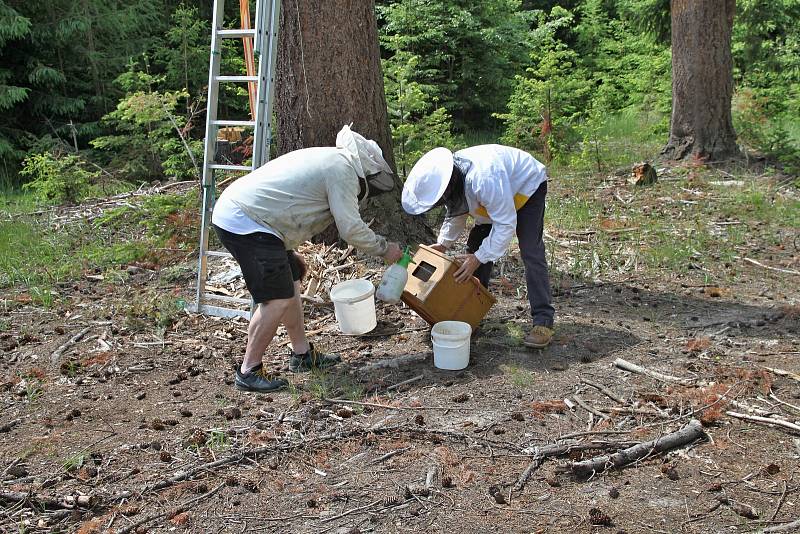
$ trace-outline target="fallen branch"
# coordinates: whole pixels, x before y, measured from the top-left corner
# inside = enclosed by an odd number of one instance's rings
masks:
[[[785,500],[787,494],[788,488],[788,484],[784,479],[783,484],[783,490],[776,506],[773,512],[770,517],[770,521],[774,521],[778,514]]]
[[[73,336],[67,341],[56,349],[51,355],[51,364],[55,364],[58,360],[63,354],[66,349],[70,347],[76,343],[90,330],[91,330],[92,326],[87,326],[81,330]]]
[[[795,275],[800,275],[800,272],[792,270],[779,268],[766,265],[755,260],[747,257],[743,257],[742,260],[748,263],[771,271]]]
[[[786,406],[791,409],[799,413],[800,413],[800,406],[795,405],[782,400],[770,392],[769,397],[777,402],[782,405]]]
[[[117,534],[125,534],[137,530],[138,527],[151,521],[170,515],[174,516],[188,510],[200,501],[214,495],[216,493],[226,484],[223,482],[211,490],[186,502],[175,509],[144,517],[138,521],[131,524],[124,528],[119,530]]]
[[[615,431],[601,430],[596,431],[588,431],[576,432],[563,435],[558,437],[557,441],[568,439],[572,439],[578,437],[582,437],[592,435],[605,435],[624,434],[628,434],[634,431],[632,430]]]
[[[387,460],[392,457],[403,453],[411,449],[411,447],[406,447],[391,451],[372,461],[371,464],[377,464]]]
[[[578,395],[573,395],[573,398],[578,405],[588,412],[597,416],[604,420],[610,419],[610,417],[594,408]]]
[[[577,477],[586,478],[593,474],[613,467],[620,468],[637,461],[648,456],[684,446],[706,436],[699,421],[693,418],[687,425],[675,432],[660,437],[654,440],[638,444],[611,455],[606,455],[579,462],[575,462],[570,465],[571,470]]]
[[[141,490],[140,494],[163,489],[182,481],[191,479],[201,473],[206,473],[215,468],[241,462],[247,459],[255,459],[265,454],[273,454],[292,451],[326,442],[346,439],[370,434],[379,435],[401,433],[407,433],[412,439],[430,435],[447,436],[466,441],[473,439],[496,447],[519,452],[520,447],[511,443],[493,440],[476,436],[471,436],[453,431],[421,428],[410,428],[406,425],[401,424],[396,426],[357,428],[343,432],[325,434],[314,439],[295,443],[268,445],[234,453],[226,457],[209,463],[201,464],[191,469],[178,471],[171,476],[147,485]]]
[[[552,444],[534,448],[532,460],[520,476],[513,487],[513,491],[521,491],[532,475],[544,462],[547,458],[564,455],[576,451],[604,449],[626,445],[630,443],[602,442],[594,442],[590,443]]]
[[[791,532],[796,529],[800,529],[800,519],[787,523],[781,525],[777,525],[765,528],[761,532],[764,534],[782,532]]]
[[[610,390],[604,386],[588,380],[582,377],[579,380],[583,383],[592,387],[596,388],[608,397],[619,404],[623,405],[627,404],[624,400],[619,397]]]
[[[765,417],[753,415],[748,415],[730,411],[726,411],[726,415],[740,419],[749,421],[775,425],[783,427],[792,430],[796,432],[800,432],[800,425],[795,424],[785,420],[769,417]]]
[[[416,376],[400,382],[387,387],[386,390],[389,391],[399,388],[403,386],[423,379],[425,377],[424,373]]]
[[[62,499],[58,499],[26,492],[0,491],[0,502],[23,503],[29,503],[45,509],[53,508],[66,509],[73,509],[80,507],[93,508],[99,501],[98,497],[86,495],[71,496],[73,495],[66,496]]]
[[[617,358],[613,363],[613,365],[623,370],[639,374],[643,374],[650,377],[663,382],[673,382],[685,385],[692,385],[697,383],[694,379],[682,378],[657,372],[629,362],[621,358]]]
[[[381,500],[376,500],[366,505],[346,511],[338,515],[325,518],[320,521],[323,522],[329,522],[346,516],[355,513],[368,509],[377,505],[381,503]]]
[[[765,367],[765,369],[777,375],[782,376],[789,378],[793,380],[800,381],[800,374],[798,374],[788,371],[782,369],[776,368]]]

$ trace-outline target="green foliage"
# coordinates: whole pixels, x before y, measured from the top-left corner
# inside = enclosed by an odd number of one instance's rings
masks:
[[[191,158],[199,158],[202,150],[202,142],[198,140],[187,140],[192,151],[191,157],[184,148],[181,137],[189,134],[185,131],[186,119],[176,114],[176,108],[180,100],[188,98],[186,90],[160,92],[149,88],[161,82],[161,78],[142,72],[132,63],[128,71],[117,78],[117,83],[130,92],[118,104],[116,109],[103,117],[103,122],[117,133],[96,138],[91,141],[92,147],[109,153],[109,166],[129,181],[144,180],[166,175],[180,179],[195,177],[197,173]]]
[[[800,29],[796,23],[800,15],[800,4],[795,0],[766,1],[762,0],[739,0],[737,4],[737,13],[734,25],[732,49],[735,68],[735,76],[738,85],[733,105],[735,126],[741,140],[746,146],[778,160],[789,173],[800,174]]]
[[[166,33],[166,46],[156,51],[156,58],[164,66],[166,86],[170,88],[182,89],[191,95],[198,95],[208,79],[209,43],[208,26],[207,22],[201,19],[197,8],[181,4],[172,15],[172,25]]]
[[[80,222],[74,222],[56,232],[18,212],[13,221],[0,222],[0,288],[18,285],[25,288],[36,305],[47,307],[54,304],[57,296],[53,286],[67,279],[74,279],[84,272],[101,272],[127,265],[146,259],[153,262],[161,261],[157,249],[164,246],[181,247],[191,239],[193,243],[197,235],[195,216],[198,209],[196,194],[181,195],[158,195],[146,198],[136,207],[126,207],[110,211],[94,221],[92,227]],[[149,316],[158,327],[165,328],[176,316],[168,303],[150,305]],[[183,224],[182,216],[187,213],[191,214],[192,226]],[[107,277],[112,275],[114,271],[107,271]]]
[[[32,141],[44,135],[51,134],[73,143],[85,143],[88,137],[97,133],[97,119],[111,108],[119,93],[110,83],[125,66],[130,55],[146,50],[165,29],[157,0],[126,2],[119,0],[86,0],[79,2],[63,0],[0,1],[0,111],[0,157],[4,164],[0,169],[0,182],[6,187],[19,185],[21,178],[17,173]]]
[[[546,161],[575,159],[592,163],[600,170],[604,156],[601,151],[615,152],[602,133],[609,118],[632,111],[644,115],[649,135],[666,133],[670,96],[669,75],[670,59],[668,50],[647,36],[635,33],[628,22],[615,18],[605,8],[606,3],[600,0],[583,0],[577,16],[559,7],[553,8],[549,14],[538,13],[537,26],[533,33],[534,50],[531,54],[531,65],[524,76],[517,76],[515,88],[509,102],[508,111],[498,115],[506,124],[503,141],[543,153]]]
[[[792,118],[784,114],[775,115],[768,112],[769,104],[769,97],[763,95],[759,96],[760,92],[749,88],[742,88],[735,94],[733,102],[733,111],[734,125],[740,140],[743,144],[764,154],[770,155],[783,165],[785,171],[794,174],[800,174],[800,137],[792,136],[789,132],[789,127],[798,123],[797,114]]]
[[[191,194],[155,195],[146,197],[137,205],[129,205],[110,209],[93,221],[93,226],[97,229],[104,229],[117,230],[126,227],[135,227],[139,231],[144,228],[147,236],[156,238],[161,243],[174,236],[176,231],[181,230],[171,223],[170,218],[175,214],[188,212],[196,213],[199,208],[196,194]]]
[[[410,80],[436,88],[430,96],[438,97],[440,104],[455,118],[456,129],[491,127],[491,112],[503,109],[510,91],[513,75],[524,61],[527,51],[527,14],[520,9],[520,0],[493,0],[482,2],[467,2],[463,0],[444,0],[437,2],[422,0],[398,0],[378,9],[379,16],[385,23],[381,30],[381,43],[390,53],[417,56],[419,63]]]
[[[537,51],[531,54],[532,66],[527,69],[525,76],[517,76],[514,91],[510,99],[507,113],[497,115],[506,122],[506,132],[502,140],[507,143],[543,152],[548,161],[579,140],[574,128],[581,117],[585,104],[593,89],[587,72],[579,64],[580,60],[577,53],[556,37],[556,31],[572,23],[572,15],[561,8],[554,8],[549,17],[540,14],[539,31],[535,33]]]
[[[671,101],[669,0],[436,0],[382,0],[376,1],[388,107],[399,167],[406,170],[426,150],[436,145],[470,144],[478,131],[481,142],[496,141],[495,131],[503,129],[502,141],[526,148],[556,164],[575,164],[596,170],[633,156],[634,148],[621,150],[612,128],[636,122],[634,142],[649,148],[666,139]],[[195,177],[201,149],[203,102],[207,74],[211,5],[193,0],[81,0],[0,0],[0,191],[17,190],[31,175],[19,173],[23,161],[68,146],[82,161],[98,165],[120,179],[135,181]],[[800,3],[796,0],[737,0],[732,45],[737,98],[735,122],[743,144],[778,161],[784,171],[797,172],[800,130]],[[245,85],[225,84],[220,97],[227,116],[244,118],[248,110]],[[244,70],[239,40],[224,40],[222,70],[227,73]],[[228,4],[225,26],[236,26],[237,6]],[[97,167],[77,166],[93,173]]]
[[[226,450],[230,447],[230,439],[225,431],[216,429],[210,431],[209,436],[204,445],[210,450],[218,452]]]
[[[671,27],[670,0],[618,0],[617,5],[622,18],[631,22],[634,27],[641,31],[654,37],[659,43],[669,45],[671,38]]]
[[[437,99],[433,94],[433,87],[412,80],[410,76],[418,66],[419,57],[403,53],[398,53],[389,60],[385,60],[383,65],[385,80],[385,86],[390,124],[396,153],[395,157],[398,169],[402,175],[406,175],[415,162],[428,150],[436,146],[452,146],[451,123],[450,116],[443,107],[435,107]]]
[[[92,172],[87,170],[85,162],[76,154],[64,154],[45,152],[28,156],[23,163],[22,175],[29,178],[29,182],[25,184],[24,189],[32,191],[35,197],[43,202],[52,203],[77,202],[89,191],[91,183],[100,175],[97,171]]]
[[[154,327],[163,332],[174,324],[183,312],[183,305],[178,303],[178,299],[170,295],[155,293],[157,294],[138,295],[128,303],[124,305],[125,326],[133,331],[142,332]]]
[[[0,1],[0,47],[4,46],[8,41],[22,38],[30,31],[31,25],[31,20],[23,16],[4,1]]]

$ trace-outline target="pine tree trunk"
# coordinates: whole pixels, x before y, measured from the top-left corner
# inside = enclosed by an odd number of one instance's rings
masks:
[[[352,123],[353,130],[378,143],[391,167],[396,168],[386,106],[373,0],[283,0],[281,9],[275,102],[279,154],[306,147],[334,145],[336,135],[343,125]],[[415,240],[426,242],[433,235],[420,218],[411,218],[403,212],[400,202],[402,183],[398,178],[394,191],[369,201],[369,207],[361,212],[364,219],[377,218],[372,228],[379,233],[404,242]],[[339,237],[333,228],[323,233],[323,241],[330,242]]]
[[[661,153],[670,159],[678,160],[690,157],[701,158],[707,161],[717,161],[736,156],[739,152],[732,123],[731,104],[733,84],[731,48],[731,38],[735,9],[735,0],[671,0],[672,79],[672,111],[669,142]]]

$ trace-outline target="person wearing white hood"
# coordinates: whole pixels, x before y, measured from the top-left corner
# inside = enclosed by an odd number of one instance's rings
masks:
[[[493,144],[470,147],[454,153],[442,146],[427,153],[414,165],[405,182],[402,194],[402,206],[411,215],[422,214],[438,206],[445,206],[446,214],[434,249],[443,252],[450,248],[466,228],[468,215],[476,220],[467,240],[467,255],[458,256],[462,263],[454,275],[460,283],[474,275],[488,289],[493,263],[505,254],[516,232],[524,266],[533,327],[524,340],[525,345],[534,348],[544,348],[552,341],[554,316],[543,237],[543,228],[547,180],[546,167],[528,153],[512,147]]]
[[[297,150],[279,157],[239,179],[223,191],[213,209],[212,224],[218,237],[240,266],[248,289],[257,305],[249,323],[247,344],[243,361],[236,371],[235,386],[241,390],[263,392],[277,390],[289,384],[286,380],[263,368],[263,355],[281,323],[285,326],[291,343],[289,371],[302,372],[337,364],[339,355],[324,354],[307,341],[305,331],[300,282],[307,269],[302,258],[294,249],[335,222],[341,238],[365,253],[382,257],[390,265],[402,257],[400,246],[374,233],[360,217],[359,207],[367,198],[390,191],[394,188],[394,177],[377,144],[344,126],[337,136],[336,147],[316,147]]]

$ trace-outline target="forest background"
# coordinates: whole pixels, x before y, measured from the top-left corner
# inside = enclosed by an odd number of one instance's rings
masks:
[[[376,4],[387,102],[398,170],[402,176],[423,152],[438,144],[456,147],[495,141],[525,148],[552,166],[601,171],[658,154],[668,137],[671,100],[670,8],[667,0],[504,0],[466,1],[378,0]],[[75,202],[85,197],[117,193],[146,182],[197,178],[202,156],[210,35],[211,2],[148,0],[137,2],[86,0],[24,1],[4,0],[0,4],[0,188],[6,197],[21,190],[41,202]],[[734,83],[733,116],[739,144],[746,153],[764,157],[784,173],[795,174],[800,168],[800,25],[800,1],[737,0],[733,36]],[[221,99],[224,112],[246,114],[246,89],[241,87]],[[226,54],[224,70],[243,70],[242,54]]]

